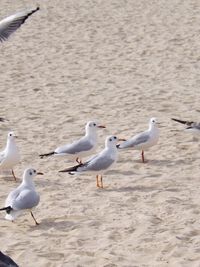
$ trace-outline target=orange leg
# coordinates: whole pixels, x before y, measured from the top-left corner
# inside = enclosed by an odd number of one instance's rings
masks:
[[[102,175],[100,175],[101,187],[102,189],[103,187],[103,179]]]
[[[14,178],[14,179],[16,182],[17,178],[14,173],[13,168],[12,170],[12,174]]]
[[[98,177],[98,175],[96,175],[96,186],[99,188],[100,187]]]

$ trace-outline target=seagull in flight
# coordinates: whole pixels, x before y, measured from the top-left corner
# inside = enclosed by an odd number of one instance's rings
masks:
[[[27,18],[40,9],[38,6],[37,8],[33,9],[26,10],[18,12],[12,15],[7,17],[0,21],[0,42],[2,42],[8,39],[10,35],[14,32],[25,22]]]

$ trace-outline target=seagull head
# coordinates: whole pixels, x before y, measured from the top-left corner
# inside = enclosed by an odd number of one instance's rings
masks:
[[[43,173],[41,172],[37,172],[35,169],[31,168],[27,168],[24,172],[24,176],[23,177],[27,180],[34,178],[36,175],[43,175]]]
[[[116,136],[113,135],[112,137],[112,135],[107,137],[105,142],[105,146],[108,147],[113,148],[111,147],[116,148],[117,148],[117,145],[118,141],[125,141],[125,139],[121,139],[120,137],[120,139]]]
[[[97,122],[93,121],[89,121],[88,123],[87,121],[86,128],[86,133],[90,133],[97,132],[95,131],[99,128],[107,128],[105,126],[101,125],[100,126]]]
[[[15,132],[12,131],[8,133],[8,139],[10,140],[12,140],[18,137],[13,133]]]
[[[154,117],[150,119],[150,125],[154,125],[158,124],[158,122],[157,118]]]

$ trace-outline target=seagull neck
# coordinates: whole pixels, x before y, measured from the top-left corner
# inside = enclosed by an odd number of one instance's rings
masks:
[[[149,127],[149,131],[158,131],[158,129],[157,125],[153,124],[150,124]]]
[[[106,146],[106,149],[111,151],[112,153],[116,153],[117,151],[117,147],[115,146]]]
[[[15,141],[14,139],[8,139],[7,142],[6,146],[7,150],[11,145],[13,148],[13,145],[16,146]]]
[[[23,181],[22,184],[29,187],[30,188],[35,189],[35,185],[33,181],[30,177],[23,177]]]
[[[86,132],[85,136],[89,138],[91,140],[96,141],[97,139],[97,134],[94,130],[94,132],[93,132],[90,131]]]

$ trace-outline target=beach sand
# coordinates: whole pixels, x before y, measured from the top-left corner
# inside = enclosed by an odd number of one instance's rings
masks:
[[[200,7],[198,1],[162,0],[158,1],[86,0],[73,1],[67,0],[42,0],[40,4],[41,10],[30,17],[22,27],[5,42],[0,45],[0,60],[1,64],[0,83],[1,116],[8,118],[9,122],[1,124],[0,146],[4,147],[8,130],[13,130],[18,136],[17,143],[21,153],[21,162],[15,169],[17,176],[21,178],[25,168],[32,166],[46,175],[35,178],[36,187],[41,196],[41,201],[33,213],[41,225],[35,226],[29,213],[25,213],[13,223],[4,219],[5,213],[0,213],[0,249],[11,257],[22,267],[153,267],[200,267],[200,213],[199,142],[192,142],[192,136],[183,131],[184,126],[171,121],[171,117],[200,121],[199,73],[200,63]],[[66,158],[54,157],[41,160],[38,155],[50,151],[83,135],[85,123],[90,120],[96,120],[108,127],[104,130],[99,131],[98,147],[97,152],[103,149],[106,135],[115,134],[122,138],[128,138],[146,129],[150,117],[156,117],[160,123],[160,136],[159,143],[145,153],[148,163],[142,165],[139,151],[119,151],[118,163],[104,176],[105,190],[97,189],[94,175],[88,174],[73,176],[57,172],[74,164]],[[0,18],[3,18],[25,7],[35,7],[39,1],[17,0],[1,0]],[[20,183],[20,178],[16,184],[10,176],[1,174],[0,206],[4,206],[4,202],[8,193]]]

